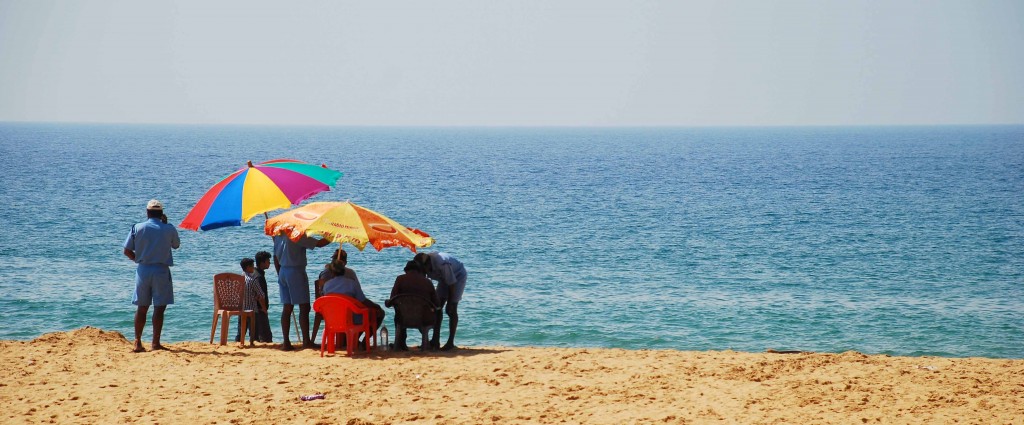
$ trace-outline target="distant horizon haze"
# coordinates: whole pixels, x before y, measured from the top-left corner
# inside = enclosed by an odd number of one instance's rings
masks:
[[[383,3],[313,1],[287,5],[263,0],[208,2],[190,0],[162,3],[104,0],[85,2],[0,0],[0,122],[32,122],[342,126],[661,127],[963,125],[1012,125],[1024,122],[1024,2],[1011,0],[961,1],[810,1],[765,2],[738,0],[680,2],[593,0],[486,2],[443,0],[427,3],[400,1]]]
[[[1024,126],[1024,122],[1018,123],[940,123],[936,124],[920,123],[878,124],[806,124],[802,125],[782,124],[750,125],[737,124],[733,125],[636,125],[626,124],[604,125],[483,125],[463,124],[441,125],[419,124],[381,124],[371,125],[357,124],[259,123],[205,123],[183,122],[133,122],[97,121],[93,122],[83,121],[0,121],[0,124],[53,125],[168,126],[280,127],[314,127],[337,128],[406,128],[410,129],[421,128],[456,129],[460,128],[471,129],[475,128],[488,129],[512,128],[535,129],[583,129],[587,128],[600,129],[717,129],[768,128],[851,128],[934,127],[1015,127]]]

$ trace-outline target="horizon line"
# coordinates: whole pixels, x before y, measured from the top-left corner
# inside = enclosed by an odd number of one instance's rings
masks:
[[[1024,122],[984,123],[860,123],[790,124],[613,124],[605,125],[583,124],[393,124],[307,123],[211,123],[189,122],[131,122],[109,121],[42,121],[20,120],[0,120],[0,124],[32,124],[105,125],[173,126],[194,126],[271,127],[327,127],[350,128],[605,128],[610,129],[621,128],[790,128],[885,127],[972,127],[1023,126]]]

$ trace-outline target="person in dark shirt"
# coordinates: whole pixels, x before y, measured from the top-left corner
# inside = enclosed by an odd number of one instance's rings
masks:
[[[420,296],[432,302],[435,307],[442,304],[431,281],[427,278],[420,265],[414,261],[408,261],[404,269],[405,273],[397,277],[391,292],[389,300],[384,303],[390,307],[390,303],[396,296],[408,294]],[[401,317],[396,309],[395,321],[396,337],[395,344],[395,348],[402,351],[409,350],[406,344],[407,334],[407,330]],[[424,350],[430,347],[425,344],[420,350]],[[427,340],[426,335],[424,335],[424,340]]]
[[[258,342],[273,343],[272,329],[269,321],[268,308],[263,311],[256,313],[256,320],[255,328]],[[266,270],[270,268],[272,255],[266,251],[261,251],[255,254],[256,269],[259,284],[264,294],[268,294],[267,289]],[[269,295],[267,298],[267,307],[269,307]]]

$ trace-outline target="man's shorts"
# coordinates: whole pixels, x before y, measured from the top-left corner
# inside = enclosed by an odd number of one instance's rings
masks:
[[[443,303],[454,304],[458,304],[462,297],[467,280],[463,279],[452,285],[448,285],[440,281],[437,286],[437,294]]]
[[[280,294],[280,300],[282,304],[292,305],[301,304],[310,304],[310,299],[309,282],[305,267],[281,267],[278,275]]]
[[[136,277],[136,287],[133,296],[132,304],[139,306],[165,306],[174,303],[173,290],[171,279],[171,275],[169,267],[164,265],[143,265],[139,264],[137,268]]]

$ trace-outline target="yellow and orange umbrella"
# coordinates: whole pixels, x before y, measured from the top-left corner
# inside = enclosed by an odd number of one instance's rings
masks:
[[[283,232],[291,239],[297,241],[303,236],[320,236],[333,242],[352,244],[361,251],[369,243],[378,251],[386,247],[403,246],[416,253],[416,248],[429,247],[434,243],[434,239],[418,229],[408,228],[377,212],[349,202],[314,202],[267,219],[265,226],[265,234],[273,236]]]

